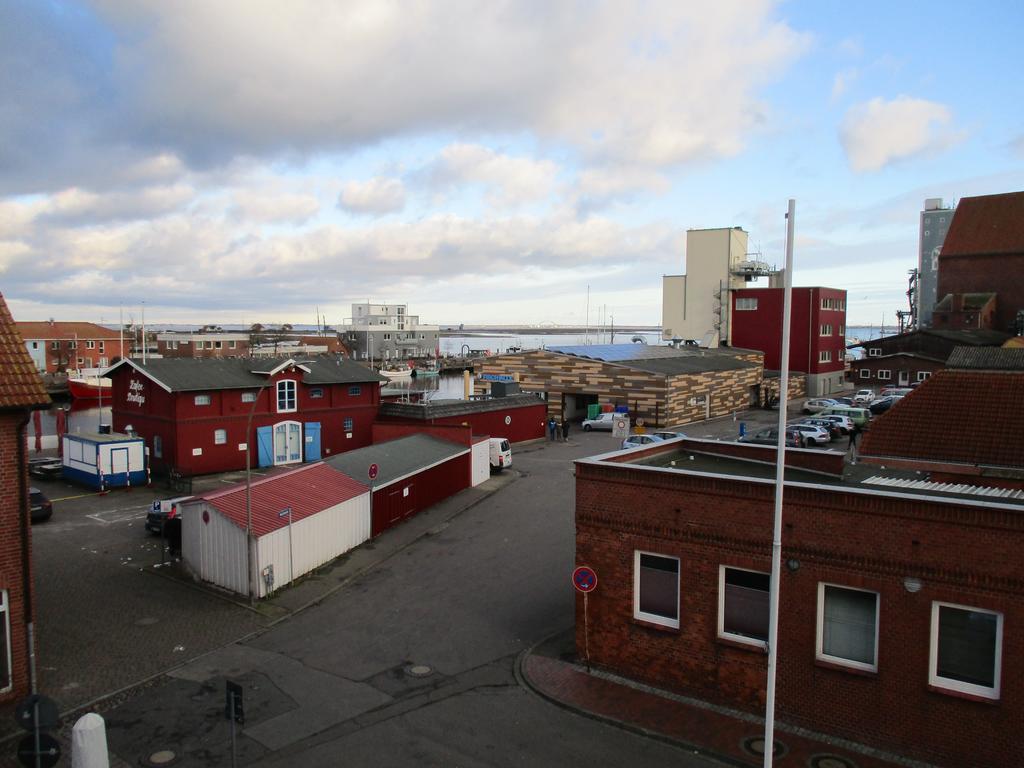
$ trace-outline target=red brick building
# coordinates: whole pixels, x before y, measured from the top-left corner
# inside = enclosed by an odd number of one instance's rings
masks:
[[[33,613],[30,529],[26,447],[26,429],[32,410],[48,407],[50,402],[36,368],[4,300],[0,294],[0,399],[0,485],[5,490],[0,496],[0,710],[4,710],[29,692],[30,685],[27,623],[31,622]]]
[[[83,322],[23,321],[16,324],[38,372],[50,373],[86,368],[102,368],[111,364],[117,359],[126,357],[131,345],[131,338],[125,338],[122,346],[119,332],[96,324]]]
[[[946,323],[947,327],[963,327],[967,314],[976,320],[984,305],[975,313],[963,314],[962,309],[966,294],[997,294],[990,327],[996,330],[1018,335],[1024,330],[1020,313],[1024,311],[1024,229],[1024,192],[962,198],[958,204],[939,256],[936,297],[941,304],[946,296],[962,296],[959,305],[951,299],[946,311],[952,318],[935,318],[933,324]]]
[[[275,358],[178,359],[126,360],[111,369],[113,429],[118,432],[131,431],[145,439],[151,465],[158,473],[172,468],[188,475],[244,469],[248,444],[252,466],[277,466],[318,460],[326,456],[370,444],[380,398],[379,375],[358,363],[335,357],[296,360]],[[252,413],[252,429],[247,433],[247,423]]]
[[[791,372],[806,373],[806,389],[808,396],[822,396],[844,389],[846,309],[846,291],[821,287],[793,287],[792,294],[789,368]],[[784,288],[747,288],[730,291],[732,306],[729,342],[732,346],[764,352],[764,370],[781,371]]]
[[[232,357],[248,357],[250,352],[249,337],[248,333],[212,332],[184,333],[178,332],[162,332],[155,334],[156,354],[166,358],[209,358]]]
[[[1024,568],[1024,492],[997,497],[933,486],[918,472],[874,465],[843,466],[843,454],[787,450],[779,624],[776,713],[778,722],[863,744],[888,753],[948,766],[1005,766],[1016,751],[1024,709]],[[597,666],[657,687],[759,715],[764,714],[769,580],[775,483],[774,448],[689,440],[681,443],[581,460],[576,463],[576,564],[593,567],[599,578],[584,622],[582,597],[576,603],[576,651]]]

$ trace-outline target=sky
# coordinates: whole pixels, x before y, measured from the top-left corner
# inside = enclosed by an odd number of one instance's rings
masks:
[[[894,323],[896,309],[906,309],[906,277],[917,262],[919,215],[926,197],[952,204],[963,197],[1024,190],[1024,102],[1018,64],[1024,3],[919,2],[572,0],[534,2],[259,0],[98,0],[91,2],[0,0],[0,289],[18,320],[137,321],[198,324],[347,322],[354,302],[404,303],[425,323],[503,324],[661,324],[661,276],[684,273],[686,229],[741,226],[761,259],[780,266],[785,260],[785,210],[795,198],[794,283],[847,289],[848,325]]]

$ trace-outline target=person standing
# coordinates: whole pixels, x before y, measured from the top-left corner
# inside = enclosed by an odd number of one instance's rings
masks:
[[[548,425],[549,437],[550,441],[555,441],[556,439],[557,422],[555,420],[553,416],[551,416],[548,421]]]
[[[849,432],[849,450],[853,459],[855,460],[856,454],[856,445],[861,429],[859,424],[854,423],[853,427]]]
[[[563,441],[568,441],[568,438],[570,427],[569,421],[563,417],[561,424],[561,429]]]

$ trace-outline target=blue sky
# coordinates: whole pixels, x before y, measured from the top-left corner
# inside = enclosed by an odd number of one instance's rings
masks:
[[[111,320],[146,303],[147,321],[168,323],[307,322],[317,306],[332,324],[343,322],[353,301],[404,302],[427,323],[583,323],[589,285],[592,323],[600,307],[619,324],[659,324],[662,275],[683,273],[687,228],[742,226],[766,261],[782,264],[786,201],[797,199],[795,282],[848,289],[849,325],[890,322],[905,305],[906,271],[916,265],[918,213],[924,200],[1024,190],[1024,124],[1016,38],[1024,25],[1021,4],[772,2],[718,0],[714,3],[354,2],[332,4],[117,0],[88,3],[0,1],[0,260],[0,286],[17,319]]]

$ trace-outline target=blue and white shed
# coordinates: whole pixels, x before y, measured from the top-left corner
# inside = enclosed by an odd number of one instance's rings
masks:
[[[145,460],[145,444],[142,438],[119,433],[70,433],[63,436],[62,476],[69,480],[102,490],[113,487],[121,487],[145,484],[147,480]]]

